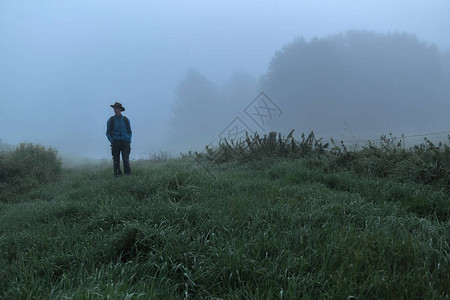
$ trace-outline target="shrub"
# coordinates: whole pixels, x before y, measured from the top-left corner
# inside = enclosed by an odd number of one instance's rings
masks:
[[[246,139],[238,141],[223,139],[215,150],[206,146],[206,153],[199,153],[195,152],[197,159],[204,159],[218,163],[230,161],[248,162],[249,161],[259,160],[266,157],[303,157],[313,153],[324,153],[329,143],[323,144],[320,139],[316,139],[312,131],[307,137],[302,133],[301,140],[297,141],[293,135],[294,129],[284,138],[281,133],[271,132],[261,137],[258,133],[249,136],[246,132]]]
[[[45,148],[44,146],[27,143],[21,143],[13,152],[4,152],[0,153],[0,191],[1,193],[0,200],[4,201],[16,194],[26,191],[41,184],[50,182],[55,179],[61,172],[62,163],[56,150],[51,148]]]
[[[207,145],[204,153],[195,153],[197,160],[204,160],[216,163],[222,163],[230,161],[247,162],[276,157],[305,158],[308,166],[314,169],[319,169],[324,172],[332,172],[344,169],[351,171],[363,176],[372,176],[382,178],[390,178],[402,182],[412,182],[427,185],[431,184],[440,185],[447,189],[450,185],[450,147],[444,143],[434,144],[426,138],[423,143],[407,149],[402,142],[404,135],[400,139],[390,135],[383,135],[376,143],[369,141],[365,146],[349,148],[342,142],[331,140],[331,144],[322,142],[322,139],[316,139],[312,131],[307,137],[304,133],[300,139],[295,139],[292,131],[284,138],[280,133],[272,132],[261,137],[256,133],[250,137],[247,133],[246,140],[238,141],[221,141],[218,147],[210,149]]]

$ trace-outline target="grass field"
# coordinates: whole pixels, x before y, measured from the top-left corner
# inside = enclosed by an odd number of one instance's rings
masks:
[[[247,162],[227,161],[219,164],[205,162],[205,168],[189,157],[164,161],[139,161],[132,164],[133,176],[114,179],[111,165],[64,170],[57,180],[36,187],[0,203],[0,299],[85,299],[178,299],[182,298],[239,299],[379,299],[448,299],[450,284],[450,209],[449,190],[443,180],[424,184],[391,175],[382,176],[341,167],[332,168],[318,156],[293,157],[267,157]]]

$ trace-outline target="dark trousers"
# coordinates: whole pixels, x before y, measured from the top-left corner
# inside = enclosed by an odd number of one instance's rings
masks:
[[[131,149],[130,145],[130,141],[122,140],[114,140],[111,146],[114,165],[114,175],[117,177],[122,175],[122,173],[120,167],[120,153],[122,153],[122,157],[124,168],[124,173],[127,175],[131,175],[131,170],[129,161],[129,157]]]

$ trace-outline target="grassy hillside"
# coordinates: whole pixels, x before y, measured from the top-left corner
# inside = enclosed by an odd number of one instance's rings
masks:
[[[63,171],[57,180],[0,202],[0,298],[12,299],[31,298],[139,298],[143,299],[198,298],[244,298],[267,299],[330,298],[345,299],[408,298],[441,299],[447,297],[450,280],[450,204],[446,178],[419,182],[412,171],[408,180],[400,176],[401,170],[391,168],[390,174],[378,173],[376,167],[388,158],[382,158],[374,165],[351,152],[332,155],[320,154],[319,147],[310,154],[278,156],[263,155],[250,160],[247,152],[242,161],[236,155],[233,160],[222,151],[219,164],[210,156],[199,161],[189,156],[164,162],[139,161],[132,164],[133,176],[114,179],[111,167],[92,166]],[[372,171],[360,171],[364,163],[370,165]]]

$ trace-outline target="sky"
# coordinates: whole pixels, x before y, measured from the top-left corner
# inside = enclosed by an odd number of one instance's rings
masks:
[[[419,1],[415,0],[319,1],[198,1],[158,1],[52,1],[0,0],[0,138],[3,143],[13,144],[29,142],[55,147],[61,153],[96,158],[110,158],[110,147],[105,135],[107,120],[113,113],[109,105],[117,101],[124,105],[133,129],[131,158],[138,159],[165,149],[164,143],[172,113],[176,87],[190,69],[195,69],[220,86],[235,72],[244,72],[258,79],[267,71],[271,58],[286,44],[298,37],[309,39],[341,33],[347,30],[368,30],[381,33],[404,32],[415,35],[422,41],[434,44],[442,51],[450,51],[450,0]]]

